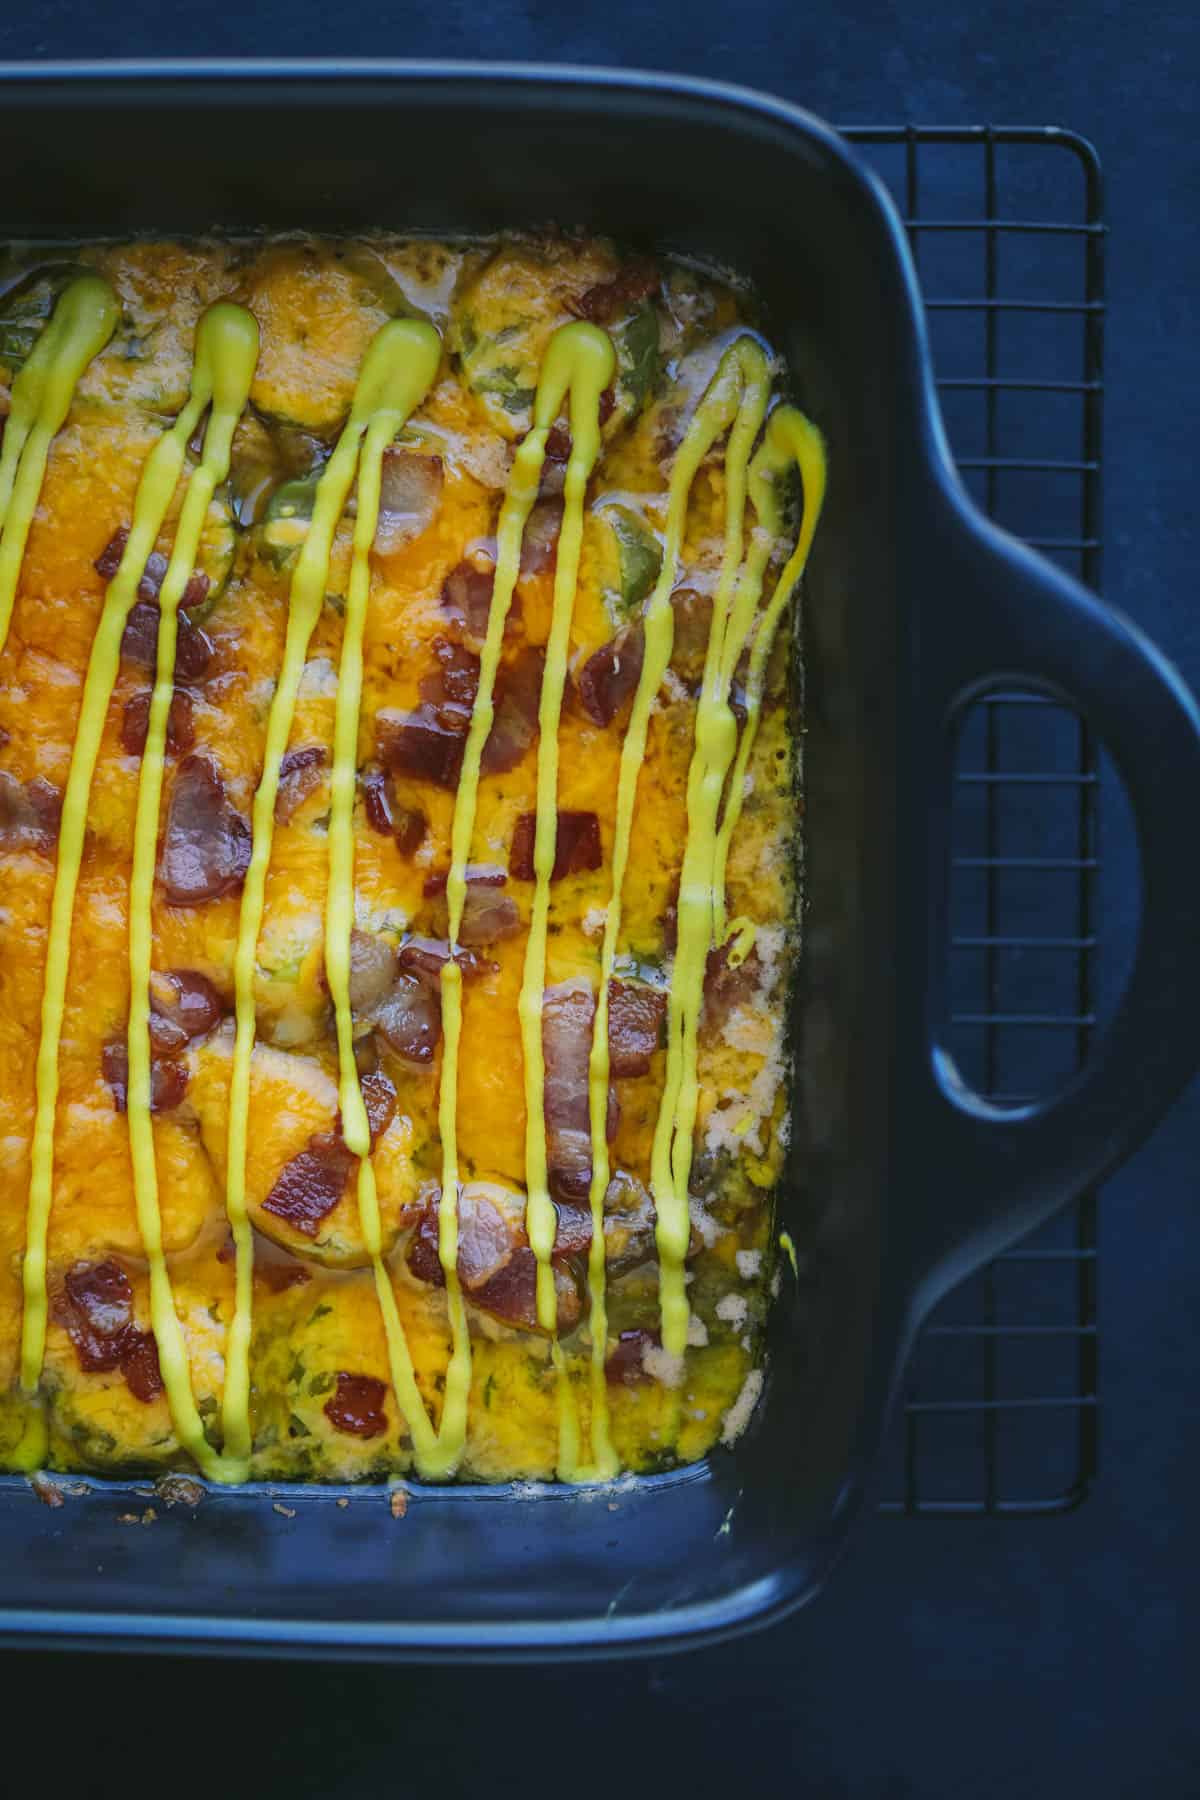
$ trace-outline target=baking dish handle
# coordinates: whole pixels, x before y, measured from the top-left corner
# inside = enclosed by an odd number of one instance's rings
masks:
[[[946,794],[955,718],[972,696],[1001,685],[1032,686],[1071,705],[1090,722],[1124,781],[1135,820],[1141,867],[1141,922],[1135,961],[1123,1000],[1080,1073],[1063,1092],[1042,1103],[1001,1110],[966,1088],[941,1037],[947,1017],[939,979],[930,983],[933,1115],[923,1141],[935,1231],[923,1261],[941,1269],[940,1288],[1026,1231],[1102,1176],[1135,1147],[1193,1073],[1200,1059],[1200,823],[1188,816],[1200,810],[1200,711],[1179,675],[1134,625],[1091,593],[955,499],[943,534],[932,603],[934,632],[925,632],[921,660],[935,671],[940,792]],[[929,875],[930,971],[945,968],[948,807],[934,808]]]

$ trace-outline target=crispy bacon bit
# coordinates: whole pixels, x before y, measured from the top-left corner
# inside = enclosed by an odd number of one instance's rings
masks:
[[[128,661],[151,670],[156,668],[160,611],[157,601],[143,599],[136,602],[129,612],[122,639],[121,655]],[[181,681],[199,681],[207,672],[214,654],[213,643],[205,631],[180,611],[177,621],[177,636],[174,674]]]
[[[441,725],[433,708],[423,703],[416,711],[381,710],[376,716],[377,749],[379,757],[391,772],[428,781],[449,791],[457,789],[466,735]]]
[[[536,1301],[536,1262],[518,1213],[508,1210],[489,1195],[486,1183],[465,1185],[460,1194],[458,1209],[458,1274],[469,1299],[477,1307],[524,1329],[539,1330]],[[407,1252],[408,1268],[417,1279],[441,1287],[445,1279],[439,1256],[439,1194],[427,1197]],[[559,1328],[567,1331],[579,1320],[580,1302],[577,1286],[565,1270],[555,1267]]]
[[[598,411],[598,423],[602,429],[614,413],[616,405],[615,381],[602,391],[599,402]]]
[[[628,261],[610,280],[590,286],[583,294],[567,302],[569,309],[578,317],[600,324],[609,324],[646,299],[658,293],[662,281],[654,263],[644,258]]]
[[[468,864],[465,871],[467,887],[504,887],[507,874],[501,866],[487,864]],[[423,894],[426,899],[446,894],[448,879],[448,870],[437,870],[431,872],[423,881]]]
[[[432,1063],[442,1030],[440,994],[436,985],[414,974],[401,973],[376,1014],[377,1027],[397,1055],[420,1069]]]
[[[42,1504],[52,1509],[62,1508],[65,1504],[65,1496],[61,1487],[41,1472],[36,1472],[28,1477],[29,1485],[35,1496]]]
[[[599,821],[595,812],[558,810],[554,861],[550,877],[552,883],[570,874],[599,870],[602,860]],[[515,879],[529,881],[535,879],[534,856],[536,812],[525,812],[518,816],[512,840],[509,869]]]
[[[432,648],[438,664],[437,670],[421,678],[419,685],[421,700],[445,729],[465,735],[469,728],[471,714],[477,694],[480,674],[480,659],[473,651],[440,635],[432,641]]]
[[[206,1034],[219,1022],[224,1010],[220,994],[209,979],[199,972],[186,970],[166,973],[152,972],[150,983],[150,1036],[153,1051],[158,1055],[169,1055],[180,1050],[188,1043]]]
[[[686,587],[675,590],[669,598],[674,614],[674,637],[670,666],[690,690],[697,691],[702,681],[712,621],[712,598]]]
[[[345,1434],[368,1440],[380,1435],[388,1428],[384,1409],[387,1391],[384,1382],[377,1378],[338,1371],[336,1390],[323,1409],[335,1429]]]
[[[511,937],[521,930],[519,910],[512,896],[496,891],[505,884],[507,878],[504,870],[494,865],[468,865],[466,872],[467,891],[458,935],[461,945],[479,947]],[[445,893],[447,878],[446,871],[434,871],[424,882],[425,897],[440,899]],[[445,933],[448,922],[446,907],[442,904],[434,908],[435,922],[440,932]]]
[[[189,1070],[170,1056],[152,1055],[150,1072],[151,1080],[150,1111],[156,1114],[172,1110],[180,1104],[186,1092],[189,1080]],[[129,1080],[127,1043],[124,1037],[108,1039],[102,1047],[101,1062],[103,1076],[112,1091],[116,1112],[126,1113]]]
[[[538,493],[539,499],[561,496],[564,490],[566,471],[572,448],[572,441],[569,430],[562,423],[556,423],[548,433]]]
[[[170,903],[181,906],[197,905],[229,893],[241,885],[250,860],[251,834],[248,822],[229,804],[221,772],[210,757],[194,752],[180,764],[169,802],[158,876]]]
[[[274,812],[276,823],[287,823],[302,804],[322,786],[328,753],[324,746],[309,745],[287,750],[281,762]]]
[[[169,708],[165,747],[170,754],[183,754],[194,746],[193,700],[189,690],[181,688],[174,692]],[[122,746],[130,755],[140,755],[144,750],[147,737],[152,696],[152,689],[144,689],[130,696],[123,710],[121,733]]]
[[[0,770],[0,850],[29,850],[48,853],[57,839],[61,810],[61,793],[40,776],[23,784],[6,771]]]
[[[653,1055],[659,1045],[660,1026],[667,1007],[667,994],[661,990],[644,983],[629,983],[614,979],[610,982],[608,1032],[611,1075],[616,1078],[643,1076],[649,1072]]]
[[[706,962],[704,985],[703,1022],[711,1030],[720,1030],[734,1010],[749,1003],[759,985],[762,968],[754,946],[739,964],[731,966],[730,959],[733,946],[733,939],[710,950]]]
[[[281,1219],[304,1236],[315,1239],[321,1224],[342,1198],[351,1168],[356,1160],[336,1132],[320,1132],[311,1136],[305,1149],[292,1158],[284,1167],[263,1204],[263,1210]]]
[[[442,458],[424,455],[393,445],[384,452],[381,473],[379,512],[375,536],[375,549],[383,555],[394,555],[429,528],[440,504],[444,480]]]
[[[595,1002],[589,983],[577,978],[546,989],[543,999],[543,1047],[545,1066],[544,1104],[549,1184],[553,1197],[568,1204],[587,1204],[592,1173],[589,1109],[589,1062]]]
[[[167,571],[168,559],[160,552],[152,550],[139,581],[137,592],[140,601],[156,601]],[[118,571],[130,534],[128,527],[120,527],[94,563],[95,570],[107,581],[111,581]],[[179,604],[185,610],[201,604],[207,596],[210,584],[208,576],[198,570],[192,572]]]
[[[639,620],[625,626],[607,643],[594,652],[580,670],[577,683],[580,701],[586,714],[598,725],[605,727],[611,724],[636,688],[641,674],[644,656],[644,628]]]
[[[397,967],[395,949],[384,936],[352,929],[350,941],[349,997],[352,1012],[356,1019],[365,1020],[384,1000],[395,982]]]
[[[495,573],[495,544],[490,540],[473,547],[445,578],[441,595],[441,604],[451,621],[480,643],[487,634]],[[523,617],[520,597],[514,593],[510,598],[503,634],[506,640],[519,629]]]
[[[398,959],[401,970],[424,978],[435,986],[439,983],[441,969],[451,956],[450,946],[447,939],[416,936],[409,939],[399,950]],[[465,978],[471,978],[497,966],[478,958],[472,950],[458,946],[453,955]]]
[[[526,521],[522,542],[519,574],[524,577],[533,576],[546,572],[556,564],[558,540],[563,516],[563,502],[561,498],[547,498],[536,501]]]
[[[661,1338],[658,1332],[639,1327],[622,1331],[615,1347],[608,1357],[605,1366],[607,1381],[613,1385],[639,1385],[649,1379],[643,1360],[643,1350],[647,1347],[660,1345]]]
[[[592,1235],[592,1223],[589,1205],[569,1204],[561,1200],[556,1204],[557,1222],[555,1241],[555,1255],[560,1257],[585,1254],[589,1251]]]
[[[428,829],[428,821],[423,811],[402,805],[396,800],[390,776],[385,770],[370,766],[364,770],[361,778],[366,816],[369,827],[380,835],[392,836],[402,855],[412,856],[423,841]]]
[[[151,1332],[132,1332],[121,1360],[121,1369],[130,1392],[142,1403],[150,1403],[164,1391],[156,1340]]]
[[[378,1069],[362,1077],[361,1088],[368,1119],[372,1149],[393,1121],[397,1110],[397,1097],[395,1087],[384,1071]]]
[[[132,1394],[147,1404],[163,1390],[154,1335],[137,1330],[133,1322],[133,1293],[128,1277],[118,1264],[110,1260],[99,1264],[78,1263],[66,1275],[63,1292],[55,1300],[55,1318],[63,1325],[74,1346],[79,1366],[86,1372],[109,1372],[119,1367]]]
[[[508,1264],[516,1250],[526,1241],[518,1221],[506,1213],[476,1184],[467,1184],[460,1193],[458,1208],[458,1239],[457,1268],[462,1285],[472,1293],[482,1287]],[[444,1275],[439,1256],[439,1202],[436,1195],[424,1208],[409,1250],[409,1267],[417,1278],[435,1285],[444,1285]]]
[[[481,768],[485,774],[507,773],[518,765],[534,741],[537,731],[545,652],[543,646],[526,646],[498,672],[495,690],[495,710],[492,728],[482,753]]]

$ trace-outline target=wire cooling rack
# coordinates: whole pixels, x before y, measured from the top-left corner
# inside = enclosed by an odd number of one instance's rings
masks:
[[[948,433],[966,483],[989,514],[1095,588],[1099,586],[1104,222],[1100,167],[1092,147],[1071,133],[1048,129],[878,127],[846,130],[892,191],[903,213],[919,269]],[[1084,1063],[1096,1021],[1098,756],[1080,717],[1032,692],[1006,691],[981,699],[965,720],[957,756],[952,841],[951,1039],[961,1070],[975,1088],[1001,1104],[1046,1095]],[[1084,1498],[1097,1467],[1096,1197],[1094,1192],[947,1297],[926,1326],[916,1351],[911,1391],[887,1457],[884,1510],[910,1515],[1030,1514],[1066,1510]]]

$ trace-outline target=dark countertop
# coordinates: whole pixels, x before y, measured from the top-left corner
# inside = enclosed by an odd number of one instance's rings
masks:
[[[884,1800],[1076,1795],[1188,1800],[1200,1790],[1200,1720],[1184,1670],[1199,1649],[1200,1557],[1184,1527],[1200,1470],[1195,1384],[1200,1364],[1200,1217],[1192,1193],[1200,1088],[1191,1090],[1140,1156],[1105,1189],[1101,1214],[1101,1477],[1078,1512],[1038,1521],[867,1521],[828,1593],[797,1619],[732,1647],[649,1663],[495,1671],[177,1664],[6,1654],[1,1660],[9,1721],[21,1720],[51,1673],[56,1708],[102,1794],[181,1776],[177,1745],[194,1741],[226,1791],[367,1796],[422,1780],[451,1795],[486,1783],[589,1793],[633,1772],[639,1795],[655,1777],[696,1794],[734,1791],[752,1771],[814,1794]],[[732,7],[562,6],[539,0],[453,0],[418,17],[369,3],[341,16],[308,0],[261,0],[253,10],[167,0],[99,9],[74,0],[47,0],[0,20],[0,57],[187,55],[437,55],[617,62],[713,75],[771,89],[841,123],[1063,123],[1093,138],[1106,165],[1110,220],[1105,591],[1148,629],[1200,687],[1193,399],[1200,386],[1195,295],[1200,284],[1200,156],[1194,127],[1200,12],[1183,5],[1067,0],[1056,8],[853,0],[829,13],[753,0]],[[43,1767],[68,1777],[72,1750],[43,1735]]]

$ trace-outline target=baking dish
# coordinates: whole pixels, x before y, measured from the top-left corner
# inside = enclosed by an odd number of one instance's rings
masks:
[[[875,184],[830,130],[774,100],[700,83],[588,71],[415,65],[54,67],[0,69],[0,147],[9,170],[0,239],[255,229],[484,231],[558,220],[732,265],[757,284],[805,407],[829,438],[832,485],[806,591],[807,947],[798,1008],[793,1167],[779,1213],[802,1254],[775,1310],[767,1401],[739,1449],[692,1470],[600,1489],[414,1489],[402,1520],[377,1492],[245,1488],[165,1511],[143,1530],[123,1521],[146,1506],[120,1484],[97,1484],[47,1512],[19,1479],[0,1482],[0,1635],[47,1641],[322,1654],[446,1656],[624,1651],[700,1642],[791,1609],[819,1586],[859,1506],[916,1323],[944,1288],[1112,1166],[1158,1116],[1198,1060],[1186,1022],[1200,975],[1191,911],[1198,857],[1173,824],[1200,774],[1200,720],[1175,674],[1120,616],[981,520],[957,484],[938,422],[914,279],[897,219]],[[1013,678],[1070,699],[1090,716],[1130,789],[1143,858],[1143,919],[1136,964],[1122,1007],[1082,1077],[1054,1102],[1001,1113],[964,1091],[942,1046],[948,783],[957,715],[980,689]]]

